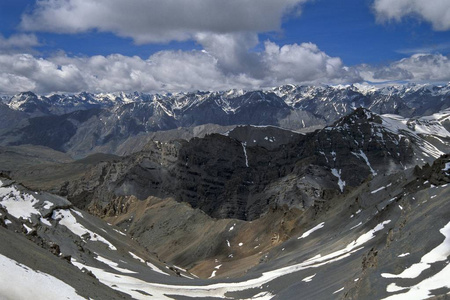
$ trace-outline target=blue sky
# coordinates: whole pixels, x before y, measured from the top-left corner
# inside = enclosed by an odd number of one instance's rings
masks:
[[[96,92],[140,90],[150,92],[205,89],[258,88],[288,83],[301,84],[343,84],[359,82],[428,82],[441,83],[450,81],[450,1],[405,0],[248,0],[211,1],[207,0],[99,0],[95,6],[88,0],[16,0],[0,1],[0,93],[14,93],[25,89],[42,93],[91,91]]]

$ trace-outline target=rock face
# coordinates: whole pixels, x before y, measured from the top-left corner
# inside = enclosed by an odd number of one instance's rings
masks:
[[[421,182],[426,182],[436,186],[441,185],[445,185],[450,183],[450,153],[442,156],[438,159],[433,162],[431,166],[428,164],[424,165],[422,169],[418,167],[415,169],[416,175],[420,178]]]

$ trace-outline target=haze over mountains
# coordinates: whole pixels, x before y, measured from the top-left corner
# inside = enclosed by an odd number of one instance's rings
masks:
[[[16,286],[0,286],[0,297],[19,299],[29,294],[40,299],[59,299],[61,295],[73,299],[377,299],[444,299],[449,296],[450,220],[450,85],[441,86],[408,84],[403,86],[374,87],[361,85],[341,86],[281,86],[270,90],[181,93],[158,95],[136,93],[55,95],[41,96],[28,92],[2,98],[0,106],[0,233],[2,241],[0,248],[1,280],[16,279]],[[41,289],[40,283],[58,288]]]

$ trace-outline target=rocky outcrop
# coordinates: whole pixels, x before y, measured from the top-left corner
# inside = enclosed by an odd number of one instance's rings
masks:
[[[444,185],[450,183],[450,153],[442,156],[438,159],[433,162],[432,165],[426,164],[421,168],[416,166],[415,171],[416,175],[420,178],[422,182],[428,182],[433,185],[437,186],[440,185]]]

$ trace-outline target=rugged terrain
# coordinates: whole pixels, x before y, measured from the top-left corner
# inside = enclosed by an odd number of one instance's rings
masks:
[[[70,299],[188,299],[193,298],[268,299],[426,299],[435,296],[443,299],[449,295],[450,219],[449,193],[450,173],[450,113],[447,108],[449,86],[440,87],[412,85],[374,89],[358,86],[334,87],[308,87],[286,86],[267,91],[177,94],[173,95],[77,95],[44,97],[26,93],[11,98],[3,108],[24,118],[4,128],[0,153],[0,236],[4,243],[0,243],[1,282],[12,281],[14,285],[0,287],[0,296],[9,299],[60,299],[61,293]],[[160,106],[151,112],[154,127],[135,127],[136,115]],[[108,124],[112,124],[109,143],[104,140]],[[209,116],[203,121],[214,125],[205,125],[195,116]],[[228,119],[220,119],[222,112],[228,112]],[[298,127],[285,126],[288,119]],[[99,148],[110,154],[95,153]]]
[[[84,297],[122,299],[129,295],[142,300],[151,297],[181,299],[192,297],[247,299],[277,298],[282,299],[308,298],[321,299],[347,298],[354,299],[377,299],[396,296],[422,299],[447,293],[448,264],[448,208],[449,156],[437,160],[432,166],[406,170],[391,176],[381,176],[333,199],[305,210],[271,211],[258,220],[251,222],[228,219],[212,219],[199,211],[170,200],[150,198],[144,201],[129,198],[124,201],[124,214],[106,219],[120,226],[115,228],[74,208],[66,200],[43,193],[36,193],[26,190],[6,179],[2,179],[2,239],[9,241],[1,246],[2,266],[9,269],[8,278],[19,272],[17,261],[34,276],[45,274],[45,279],[65,283],[64,293],[75,292]],[[157,251],[181,265],[171,265],[168,270],[150,255],[149,251]],[[192,255],[199,255],[198,249],[208,248],[213,257],[198,257],[199,261],[191,267]],[[32,280],[26,286],[20,285],[21,295],[31,290],[36,293]],[[143,243],[148,242],[146,250],[124,235]],[[14,295],[10,289],[2,287],[2,295]],[[179,254],[180,244],[186,246],[184,256]],[[192,279],[194,274],[210,280]],[[107,287],[125,293],[116,294]],[[170,278],[160,272],[174,274]],[[185,274],[182,267],[189,268]]]

